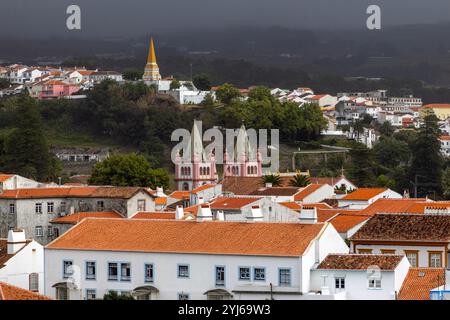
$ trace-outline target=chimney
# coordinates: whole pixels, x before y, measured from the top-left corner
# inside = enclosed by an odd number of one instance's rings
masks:
[[[26,245],[26,241],[25,234],[24,230],[18,229],[14,229],[16,230],[11,230],[8,232],[7,245],[7,254],[14,254]]]
[[[317,217],[317,209],[314,207],[303,206],[300,212],[300,218],[299,216],[300,223],[308,224],[312,224],[317,223],[318,218]]]
[[[252,206],[250,215],[248,217],[247,215],[247,220],[253,222],[262,222],[263,220],[263,215],[261,209],[259,205],[254,205],[256,206]]]
[[[272,183],[268,182],[266,183],[265,184],[266,189],[267,188],[271,188],[272,187]]]
[[[75,209],[74,206],[71,206],[69,210],[70,210],[70,214],[74,214],[75,213]]]
[[[197,221],[199,222],[208,221],[212,221],[213,215],[212,217],[212,212],[210,206],[206,204],[201,204],[198,209],[197,216]]]
[[[204,204],[204,200],[203,197],[198,197],[198,204]]]
[[[184,216],[184,211],[183,206],[178,205],[176,208],[176,211],[175,216],[176,220],[181,220]]]
[[[216,216],[216,220],[220,221],[224,221],[225,219],[224,215],[224,211],[223,210],[219,210],[218,212],[217,210]]]
[[[157,187],[156,190],[156,196],[159,197],[165,197],[165,195],[163,191],[163,188],[161,187]]]

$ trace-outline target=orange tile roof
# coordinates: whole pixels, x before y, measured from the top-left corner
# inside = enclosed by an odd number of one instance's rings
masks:
[[[174,191],[168,196],[175,199],[182,199],[189,198],[190,194],[190,192],[188,191]]]
[[[439,139],[443,141],[447,141],[450,140],[450,136],[446,135],[442,136],[441,135]]]
[[[280,202],[279,204],[284,206],[290,209],[295,210],[301,210],[302,206],[299,204],[295,202]]]
[[[250,204],[260,199],[261,198],[255,197],[220,197],[213,201],[210,205],[211,209],[221,209],[238,210],[245,206]]]
[[[166,220],[116,219],[103,219],[87,218],[46,246],[46,249],[117,251],[173,253],[219,254],[232,255],[281,256],[301,256],[327,225],[325,224],[276,223],[218,222],[205,222]]]
[[[132,216],[131,218],[134,219],[168,219],[172,220],[175,219],[175,212],[163,211],[165,212],[139,212]]]
[[[0,300],[52,300],[51,298],[40,294],[11,285],[4,282],[0,282]]]
[[[392,199],[382,198],[377,200],[361,211],[362,213],[367,214],[373,215],[379,213],[405,213],[410,211],[416,204],[421,203],[425,204],[429,204],[432,202],[426,202],[425,198],[398,199]]]
[[[155,204],[158,205],[165,205],[167,202],[167,197],[160,197],[155,199]]]
[[[66,216],[58,217],[50,221],[51,223],[70,224],[76,224],[85,218],[91,217],[98,218],[124,218],[123,216],[116,212],[112,211],[103,211],[99,212],[80,212],[71,214]]]
[[[191,191],[192,194],[196,194],[201,191],[211,188],[215,186],[215,184],[207,184],[200,186],[196,188]]]
[[[450,104],[426,104],[428,105],[423,105],[422,108],[450,108]]]
[[[342,198],[344,200],[368,200],[389,189],[385,188],[360,188]]]
[[[150,195],[152,194],[144,188],[134,187],[97,187],[89,186],[87,187],[66,187],[44,188],[34,188],[22,189],[6,190],[0,195],[0,199],[31,199],[54,198],[82,198],[86,197],[97,198],[123,198],[128,199],[140,191],[145,192]]]
[[[318,265],[317,269],[349,270],[366,270],[370,267],[376,265],[382,270],[394,270],[400,263],[404,256],[402,255],[363,254],[362,254],[330,254]]]
[[[304,188],[298,193],[294,196],[294,201],[301,201],[305,198],[319,189],[325,185],[326,184],[310,184]]]
[[[371,217],[367,215],[349,214],[338,214],[336,217],[332,218],[330,222],[339,233],[343,233],[358,225],[363,222],[368,220]]]
[[[445,284],[445,268],[412,268],[411,266],[403,283],[398,295],[399,300],[430,300],[430,291],[436,288]]]
[[[4,182],[13,177],[15,175],[4,174],[0,174],[0,182]]]

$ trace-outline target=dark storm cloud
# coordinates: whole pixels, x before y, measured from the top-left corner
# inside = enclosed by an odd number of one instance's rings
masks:
[[[448,20],[450,9],[450,0],[246,0],[0,0],[0,35],[25,36],[42,36],[70,34],[65,27],[66,9],[69,4],[78,4],[82,10],[82,35],[103,36],[130,36],[153,32],[173,32],[178,30],[201,29],[218,29],[241,25],[269,26],[276,25],[297,28],[364,28],[366,19],[366,8],[371,4],[381,5],[383,26],[406,24],[431,23]]]

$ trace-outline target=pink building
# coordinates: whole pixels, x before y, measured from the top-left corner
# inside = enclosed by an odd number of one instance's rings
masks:
[[[192,130],[191,135],[187,149],[187,154],[182,156],[178,153],[175,163],[175,181],[177,186],[177,190],[192,190],[200,186],[210,183],[214,183],[218,181],[218,176],[217,174],[215,156],[212,154],[206,155],[203,146],[202,138],[196,121],[194,121],[194,125]]]
[[[234,151],[231,156],[229,154],[226,149],[224,156],[224,177],[262,177],[262,159],[260,151],[255,152],[255,148],[257,150],[256,139],[253,146],[247,134],[246,128],[243,124],[239,131]]]
[[[53,99],[57,98],[70,96],[80,90],[80,86],[73,84],[66,83],[58,80],[50,80],[42,84],[42,90],[39,95],[37,99]]]

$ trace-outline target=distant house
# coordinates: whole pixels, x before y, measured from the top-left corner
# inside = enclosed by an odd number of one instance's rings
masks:
[[[38,96],[38,99],[44,100],[61,98],[70,96],[79,91],[80,87],[76,84],[66,83],[62,81],[56,80],[50,80],[42,83],[42,90]]]
[[[53,151],[58,159],[64,162],[78,163],[81,162],[101,162],[109,157],[109,150],[104,148],[103,149],[91,148],[66,148],[64,149],[56,149]]]
[[[386,188],[360,188],[355,191],[346,195],[342,198],[338,200],[339,207],[346,207],[350,209],[363,209],[372,203],[381,198],[399,199],[402,198],[402,195],[390,189]]]
[[[113,80],[118,82],[122,82],[123,80],[123,76],[121,73],[114,71],[98,71],[91,73],[89,76],[91,80],[95,83],[99,83],[105,80]]]

